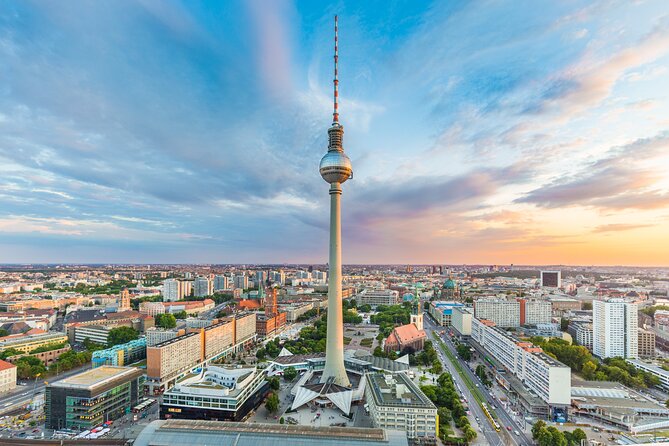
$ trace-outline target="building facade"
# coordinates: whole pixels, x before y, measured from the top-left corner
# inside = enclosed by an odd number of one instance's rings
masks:
[[[364,289],[355,296],[358,305],[370,305],[371,307],[375,307],[379,305],[385,305],[389,306],[399,304],[400,302],[399,292],[394,290],[384,289],[370,288],[368,289]]]
[[[369,413],[375,427],[391,430],[400,430],[406,432],[407,437],[411,439],[420,438],[437,438],[437,408],[413,382],[405,373],[388,374],[380,373],[367,373],[366,377],[365,398]]]
[[[95,368],[105,365],[118,366],[125,366],[142,360],[146,358],[147,343],[146,338],[141,338],[117,345],[110,348],[93,352],[92,357],[92,367]]]
[[[606,300],[593,300],[593,353],[600,358],[619,357],[633,359],[638,358],[638,309],[636,303],[617,298]]]
[[[3,360],[0,360],[0,394],[11,391],[15,389],[17,385],[17,368],[15,365]]]
[[[638,329],[638,358],[651,359],[655,357],[655,333],[651,331],[642,329]]]
[[[474,317],[478,319],[483,319],[493,321],[497,326],[505,328],[514,328],[520,326],[520,310],[521,304],[518,300],[496,299],[498,298],[491,299],[486,298],[474,300]]]
[[[475,319],[472,322],[472,339],[504,367],[504,369],[519,379],[527,389],[534,393],[554,410],[566,411],[571,403],[571,369],[544,353],[541,348],[535,346],[529,342],[521,341],[497,326],[492,321]]]
[[[194,296],[199,297],[209,296],[213,294],[213,282],[209,278],[205,277],[199,277],[194,280],[193,287]]]
[[[138,400],[142,393],[143,381],[143,371],[137,368],[127,367],[101,366],[49,384],[45,390],[45,417],[46,427],[50,429],[75,429],[84,430],[91,429],[107,421],[116,419],[130,412],[131,408],[136,405]]]
[[[264,400],[269,390],[269,384],[266,380],[266,371],[249,368],[233,369],[215,366],[209,366],[199,375],[185,378],[177,383],[174,387],[163,394],[163,398],[160,408],[160,419],[167,419],[171,418],[186,419],[241,421],[252,410],[258,407]]]

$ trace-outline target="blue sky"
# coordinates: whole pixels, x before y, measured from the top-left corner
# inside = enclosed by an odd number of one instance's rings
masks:
[[[328,193],[316,169],[326,146],[326,131],[331,122],[332,16],[339,13],[341,120],[345,127],[345,148],[353,162],[355,177],[343,187],[344,263],[548,263],[669,265],[669,221],[669,4],[665,1],[542,2],[494,1],[297,2],[275,1],[186,2],[143,0],[139,1],[5,1],[0,4],[0,262],[325,262],[327,255]]]

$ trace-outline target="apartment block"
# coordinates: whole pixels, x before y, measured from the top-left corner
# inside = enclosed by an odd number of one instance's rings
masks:
[[[483,319],[493,321],[497,326],[505,328],[512,328],[519,327],[521,323],[521,304],[518,300],[496,299],[483,298],[474,301],[474,317],[478,319]]]
[[[638,311],[637,304],[620,298],[593,301],[593,353],[600,358],[619,357],[633,359],[638,358]]]
[[[524,386],[552,407],[565,408],[571,404],[571,369],[544,353],[541,348],[537,347],[530,343],[521,341],[500,328],[493,321],[474,319],[472,323],[472,339],[476,342],[508,371],[514,375],[522,382]]]
[[[549,324],[552,320],[552,303],[546,300],[528,299],[519,299],[520,307],[520,325],[530,325]]]

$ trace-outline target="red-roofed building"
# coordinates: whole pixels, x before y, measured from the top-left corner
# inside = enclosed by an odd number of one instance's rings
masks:
[[[17,367],[10,363],[0,359],[0,394],[10,391],[16,388],[17,378]]]
[[[401,352],[408,348],[414,351],[419,351],[423,349],[425,340],[427,337],[424,330],[420,330],[412,323],[398,327],[395,327],[384,343],[384,348],[385,352]]]
[[[243,310],[251,310],[251,311],[260,309],[262,306],[262,301],[258,300],[248,299],[242,299],[244,300],[240,300],[237,304],[238,309]]]

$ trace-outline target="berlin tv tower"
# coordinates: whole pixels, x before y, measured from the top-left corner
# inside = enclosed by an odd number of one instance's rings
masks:
[[[337,16],[335,16],[334,28],[335,32],[334,63],[334,106],[332,126],[328,130],[329,143],[328,151],[321,160],[319,170],[322,177],[330,186],[330,232],[327,330],[326,356],[325,365],[321,380],[322,384],[333,378],[335,384],[348,387],[350,383],[344,366],[343,343],[342,284],[341,225],[341,207],[340,202],[342,191],[341,184],[352,177],[352,165],[350,160],[344,152],[342,144],[344,131],[343,126],[339,123],[338,102],[338,55]]]

